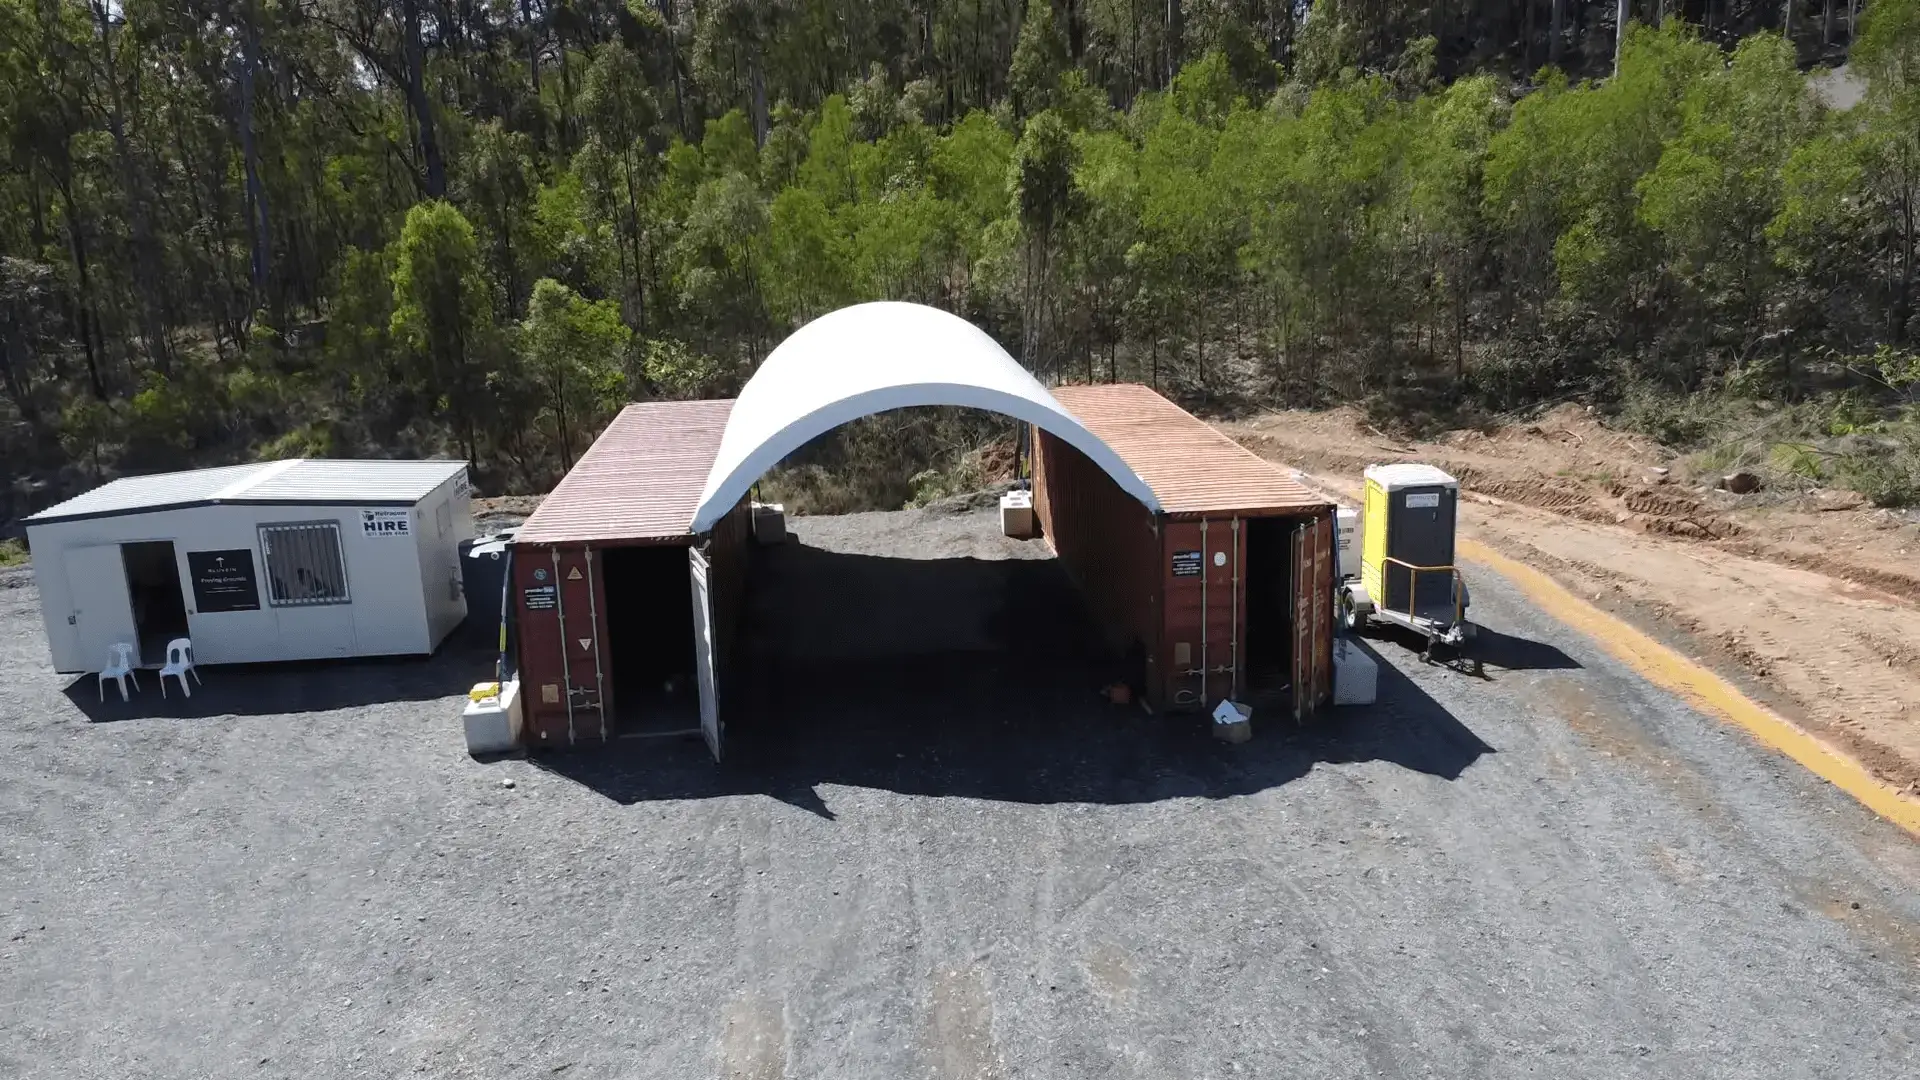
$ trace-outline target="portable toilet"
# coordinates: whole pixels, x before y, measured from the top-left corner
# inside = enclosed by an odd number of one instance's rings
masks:
[[[1402,463],[1365,468],[1364,524],[1361,558],[1362,585],[1377,610],[1452,620],[1455,582],[1453,573],[1416,573],[1414,569],[1451,570],[1455,562],[1455,537],[1459,491],[1458,480],[1440,469],[1426,464]]]

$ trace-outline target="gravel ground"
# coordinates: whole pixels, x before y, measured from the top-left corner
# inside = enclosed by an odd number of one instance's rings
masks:
[[[1420,665],[1405,642],[1381,638],[1382,701],[1301,733],[1269,721],[1241,748],[1210,742],[1196,724],[1100,705],[1087,682],[1100,660],[1068,647],[988,668],[924,655],[930,646],[964,657],[1022,634],[1006,617],[1047,592],[1048,563],[1006,562],[989,514],[798,521],[803,542],[942,559],[935,569],[799,552],[795,564],[840,569],[842,586],[770,584],[754,625],[799,641],[858,624],[891,646],[830,650],[740,693],[730,762],[716,769],[697,743],[627,742],[602,755],[476,763],[463,753],[456,706],[486,657],[454,649],[429,662],[211,672],[193,703],[101,705],[49,671],[32,586],[0,589],[0,734],[8,767],[0,791],[0,1076],[46,1077],[1090,1077],[1853,1077],[1910,1074],[1920,1043],[1920,846],[1790,764],[1649,687],[1481,572],[1473,594],[1494,658],[1486,681]],[[919,626],[942,602],[975,596],[952,638]],[[887,598],[919,618],[860,619],[875,589],[922,589]]]

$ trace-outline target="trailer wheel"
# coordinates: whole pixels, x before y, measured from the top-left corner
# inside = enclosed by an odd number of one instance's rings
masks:
[[[1364,633],[1369,623],[1369,615],[1359,608],[1354,601],[1350,592],[1343,590],[1340,595],[1342,618],[1345,628],[1351,633],[1357,635]]]

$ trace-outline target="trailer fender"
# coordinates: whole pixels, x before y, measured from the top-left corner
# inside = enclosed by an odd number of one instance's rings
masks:
[[[1363,585],[1355,578],[1342,583],[1338,591],[1338,605],[1342,622],[1349,631],[1357,632],[1365,628],[1374,609],[1371,599]]]

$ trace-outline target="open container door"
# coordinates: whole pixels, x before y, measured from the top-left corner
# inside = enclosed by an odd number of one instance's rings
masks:
[[[718,691],[715,650],[713,607],[711,597],[709,560],[699,549],[689,547],[689,554],[692,597],[697,689],[702,733],[716,762],[722,759],[722,731],[717,708]]]
[[[106,663],[108,646],[118,643],[134,645],[133,664],[139,666],[141,658],[123,555],[119,545],[99,545],[66,549],[64,559],[70,604],[69,620],[75,626],[79,658],[87,671],[97,671]]]
[[[1294,527],[1291,542],[1292,580],[1293,598],[1291,694],[1294,716],[1297,722],[1304,720],[1314,707],[1314,586],[1315,536],[1309,523]]]
[[[1332,513],[1317,517],[1310,527],[1313,539],[1311,576],[1306,581],[1306,589],[1312,598],[1312,613],[1309,631],[1311,639],[1311,668],[1309,680],[1312,689],[1309,710],[1317,709],[1331,698],[1332,690],[1333,583],[1336,577],[1337,547],[1336,522]]]

